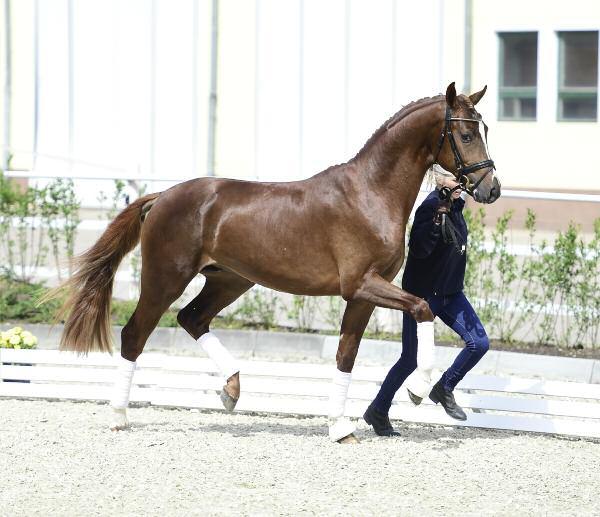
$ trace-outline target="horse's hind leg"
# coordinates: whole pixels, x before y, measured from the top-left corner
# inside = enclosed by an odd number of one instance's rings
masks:
[[[200,294],[196,297],[178,313],[177,319],[181,326],[195,339],[199,341],[203,348],[215,362],[227,381],[221,393],[221,399],[226,410],[233,411],[240,395],[239,369],[235,361],[215,335],[210,332],[209,327],[211,321],[221,310],[232,303],[255,284],[231,272],[216,270],[215,271],[202,271],[206,278],[206,282]]]
[[[111,405],[114,411],[111,429],[116,430],[122,429],[128,426],[126,411],[129,401],[130,390],[137,359],[141,353],[149,336],[156,326],[161,316],[176,299],[180,296],[187,285],[195,275],[195,271],[191,268],[182,272],[174,267],[170,267],[171,262],[167,261],[156,264],[148,259],[142,266],[141,294],[136,308],[121,333],[121,358],[117,373]]]

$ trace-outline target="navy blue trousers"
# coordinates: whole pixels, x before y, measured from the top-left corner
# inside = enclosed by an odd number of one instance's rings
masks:
[[[441,378],[441,382],[446,390],[452,391],[458,383],[480,360],[489,348],[489,340],[482,324],[470,303],[462,292],[447,296],[433,296],[427,300],[434,315],[438,317],[464,340],[465,346],[453,363],[444,373]],[[389,371],[373,403],[376,409],[384,413],[389,411],[394,395],[406,379],[417,368],[417,322],[409,315],[404,313],[403,320],[402,343],[402,352],[399,360]]]

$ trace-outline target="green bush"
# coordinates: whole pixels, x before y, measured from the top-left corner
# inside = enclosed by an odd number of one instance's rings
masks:
[[[42,283],[32,283],[18,279],[11,275],[6,273],[0,276],[0,322],[18,320],[33,323],[45,323],[52,322],[57,311],[64,301],[63,299],[58,299],[52,300],[38,307],[37,301],[41,295],[45,293],[46,289]]]
[[[48,239],[60,280],[60,260],[62,256],[67,256],[69,268],[74,249],[75,238],[79,221],[79,203],[75,196],[73,181],[69,179],[55,179],[43,188],[31,186],[23,187],[7,177],[0,170],[0,250],[4,259],[4,269],[10,274],[23,280],[30,280],[35,274],[35,269],[45,264],[49,248],[47,243]]]
[[[111,319],[114,325],[123,326],[127,324],[137,305],[137,300],[123,300],[113,299],[111,306]],[[170,309],[165,312],[159,321],[158,326],[165,327],[174,327],[178,326],[177,319],[177,312]]]
[[[259,286],[255,286],[241,297],[239,305],[230,317],[241,320],[242,322],[255,328],[271,329],[276,327],[276,312],[279,306],[278,298],[274,292]]]
[[[507,342],[513,341],[518,330],[525,331],[536,338],[537,343],[571,347],[582,347],[585,342],[597,345],[600,332],[600,219],[595,221],[593,238],[588,243],[584,241],[577,226],[571,223],[565,232],[559,232],[551,246],[546,241],[536,242],[536,220],[534,212],[528,210],[525,227],[529,235],[529,256],[517,257],[508,252],[508,227],[513,212],[508,212],[499,217],[491,234],[491,245],[486,250],[485,239],[484,210],[480,209],[474,212],[465,209],[465,217],[469,226],[469,241],[465,282],[465,291],[475,306],[481,319],[491,336]]]
[[[287,313],[288,317],[294,321],[297,329],[301,331],[307,331],[313,329],[320,298],[305,296],[293,295],[291,304],[288,308]]]

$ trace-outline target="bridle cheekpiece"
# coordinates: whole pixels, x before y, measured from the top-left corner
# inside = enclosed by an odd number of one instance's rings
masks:
[[[459,174],[458,179],[459,185],[450,190],[449,194],[458,189],[462,189],[472,196],[475,190],[483,180],[495,166],[493,160],[487,159],[467,166],[464,162],[457,146],[451,127],[451,122],[458,121],[474,122],[483,124],[485,132],[486,149],[487,147],[487,137],[488,127],[481,119],[471,118],[452,117],[450,107],[446,106],[445,122],[440,137],[437,150],[434,161],[434,165],[437,161],[447,135],[453,154],[456,168]],[[484,167],[489,169],[473,184],[468,175]]]

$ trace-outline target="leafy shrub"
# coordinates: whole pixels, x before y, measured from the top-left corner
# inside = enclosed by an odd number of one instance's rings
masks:
[[[42,283],[32,283],[16,278],[12,275],[6,273],[0,276],[0,321],[9,321],[13,320],[26,321],[32,323],[41,323],[52,322],[57,311],[63,303],[64,299],[58,299],[52,300],[38,307],[36,302],[46,290]]]
[[[123,326],[127,324],[137,305],[137,300],[121,300],[113,299],[111,306],[111,319],[114,325]],[[165,312],[159,321],[158,326],[165,327],[174,327],[178,326],[176,315],[177,317],[177,312],[170,309]]]
[[[276,312],[280,304],[276,294],[272,291],[259,286],[255,286],[240,298],[240,302],[232,317],[242,320],[243,323],[250,324],[256,328],[273,329],[276,325]]]
[[[49,239],[59,278],[61,277],[60,258],[63,253],[70,260],[73,256],[76,233],[79,222],[79,203],[75,196],[73,181],[69,179],[55,179],[43,188],[28,186],[24,187],[5,177],[0,170],[0,247],[5,260],[5,269],[12,275],[24,280],[30,280],[35,274],[36,268],[44,265],[48,251],[47,239]]]
[[[507,342],[513,341],[517,330],[526,332],[535,337],[538,343],[570,347],[582,347],[584,343],[597,344],[600,333],[600,299],[597,294],[600,287],[600,219],[595,221],[593,237],[588,244],[584,241],[577,226],[571,222],[565,232],[559,232],[551,246],[546,241],[536,244],[536,218],[532,211],[528,210],[525,226],[529,236],[529,253],[523,257],[516,257],[509,252],[507,230],[513,213],[508,212],[499,217],[492,232],[490,245],[485,245],[484,210],[479,208],[475,213],[465,209],[465,218],[469,227],[469,242],[465,283],[465,291],[475,306],[481,319],[491,336]]]
[[[320,298],[305,296],[293,295],[291,306],[288,308],[287,313],[288,317],[294,320],[298,330],[305,331],[313,329],[317,310]]]

